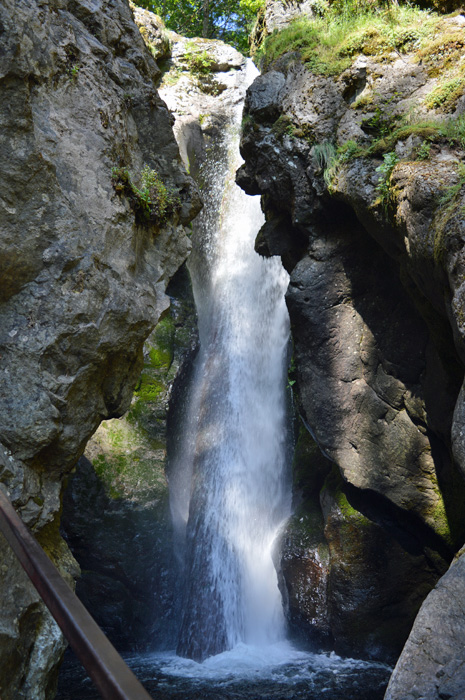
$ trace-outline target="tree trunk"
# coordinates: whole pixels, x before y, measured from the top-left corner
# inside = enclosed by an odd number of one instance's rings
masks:
[[[203,0],[202,3],[203,22],[202,33],[202,38],[208,38],[209,32],[209,12],[210,0]]]

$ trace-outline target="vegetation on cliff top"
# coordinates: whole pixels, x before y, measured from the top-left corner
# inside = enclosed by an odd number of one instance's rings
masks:
[[[199,0],[135,0],[136,4],[160,15],[168,28],[188,37],[201,37],[221,40],[231,44],[244,53],[248,50],[248,38],[258,10],[264,4],[264,0]]]
[[[443,49],[443,61],[441,57],[441,47],[437,45],[436,31],[443,18],[434,12],[404,5],[373,3],[361,5],[351,0],[342,3],[338,2],[326,7],[319,17],[296,19],[286,27],[267,36],[257,53],[257,58],[261,66],[265,68],[285,53],[295,52],[313,73],[327,75],[336,75],[350,66],[355,55],[360,54],[382,56],[388,59],[389,55],[414,50],[418,51],[419,60],[434,63],[432,56],[439,56],[441,64],[448,62],[453,69],[454,59],[450,60],[450,54],[463,49],[463,33],[458,29],[448,37],[442,37],[440,43]],[[454,82],[451,89],[456,90],[458,85]],[[447,51],[450,43],[453,51]]]

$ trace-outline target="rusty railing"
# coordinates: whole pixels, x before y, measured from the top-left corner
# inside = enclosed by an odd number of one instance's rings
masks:
[[[19,517],[4,492],[0,488],[0,530],[3,534],[68,641],[74,652],[83,665],[104,700],[152,700],[149,695],[60,574],[58,570],[45,553]]]

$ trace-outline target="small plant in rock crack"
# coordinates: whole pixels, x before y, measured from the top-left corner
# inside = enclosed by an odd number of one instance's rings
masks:
[[[195,74],[200,75],[207,75],[211,73],[212,69],[215,64],[215,60],[213,56],[209,54],[206,50],[202,50],[192,41],[186,43],[185,48],[184,59],[190,71]]]
[[[423,141],[417,150],[416,155],[417,160],[425,160],[429,159],[430,155],[431,147],[431,142],[427,140],[423,140]]]
[[[315,163],[323,172],[323,177],[328,190],[331,191],[332,183],[333,178],[336,172],[337,163],[338,159],[336,150],[333,144],[327,140],[319,144],[315,144],[312,150],[312,156]]]
[[[399,161],[397,154],[393,151],[383,155],[384,161],[380,166],[376,168],[376,172],[380,173],[380,177],[376,186],[375,189],[379,196],[379,203],[381,203],[385,211],[387,210],[392,193],[390,185],[390,180],[392,172],[395,166]]]
[[[70,66],[68,70],[68,73],[70,81],[74,81],[73,82],[77,80],[79,74],[80,66],[79,64],[73,64],[75,65]]]
[[[140,175],[140,188],[135,185],[127,167],[112,167],[112,181],[114,189],[119,193],[127,197],[135,213],[137,222],[145,225],[150,224],[164,225],[172,215],[179,211],[181,204],[178,191],[172,187],[164,184],[156,171],[145,165]]]

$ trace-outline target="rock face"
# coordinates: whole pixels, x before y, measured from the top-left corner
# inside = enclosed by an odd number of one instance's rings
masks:
[[[61,529],[68,544],[83,572],[76,585],[76,593],[119,651],[161,648],[174,648],[179,577],[174,550],[167,480],[165,473],[168,407],[191,364],[189,359],[196,353],[197,339],[196,316],[187,270],[184,265],[169,284],[170,308],[146,341],[144,348],[144,366],[129,410],[122,418],[104,421],[87,444],[85,454],[70,479],[64,495]]]
[[[83,571],[75,590],[119,650],[172,648],[176,646],[182,590],[178,556],[175,557],[167,481],[165,473],[167,450],[173,456],[183,423],[186,400],[185,386],[197,348],[196,315],[188,269],[183,265],[166,288],[172,304],[144,345],[144,364],[129,411],[121,418],[105,421],[87,443],[85,454],[71,478],[63,500],[62,532]],[[133,7],[134,18],[147,45],[164,70],[160,86],[160,93],[175,115],[174,129],[185,164],[202,185],[206,152],[218,147],[222,132],[230,122],[231,107],[245,95],[238,88],[246,62],[241,54],[221,42],[199,39],[187,39],[165,30],[160,20],[148,11]],[[193,223],[193,235],[203,235],[201,218],[203,213]],[[168,466],[168,478],[174,478]]]
[[[2,134],[0,148],[2,230],[0,329],[0,478],[21,515],[62,569],[75,576],[76,566],[57,531],[62,476],[73,467],[100,421],[120,415],[127,409],[142,365],[142,344],[168,303],[165,286],[189,253],[190,243],[184,227],[200,208],[198,192],[180,162],[169,113],[154,88],[160,72],[136,25],[125,1],[50,0],[18,3],[8,0],[0,6],[0,70]],[[50,697],[54,689],[50,673],[62,653],[63,641],[6,546],[2,541],[0,659],[0,693],[3,700]],[[137,187],[144,164],[157,171],[162,181],[178,192],[179,204],[169,220],[137,223],[129,196],[115,190],[115,168],[128,173]]]
[[[385,696],[385,700],[428,700],[457,699],[462,698],[465,686],[464,653],[463,641],[465,634],[464,588],[465,584],[465,561],[463,553],[453,564],[424,602],[416,619],[410,636],[392,676]]]
[[[293,379],[300,426],[299,446],[308,430],[327,460],[317,457],[313,448],[296,451],[296,515],[284,537],[283,573],[290,606],[290,624],[297,636],[307,635],[344,653],[396,660],[423,599],[444,571],[465,537],[463,526],[463,364],[464,352],[463,277],[464,235],[460,207],[464,205],[460,163],[463,145],[452,133],[465,108],[461,91],[439,101],[435,97],[449,77],[449,63],[433,47],[443,45],[453,52],[455,39],[462,41],[464,17],[436,18],[431,43],[402,44],[395,53],[375,34],[347,38],[337,55],[343,57],[339,73],[333,65],[311,72],[294,52],[270,59],[266,49],[262,56],[266,70],[252,85],[246,97],[242,151],[246,164],[239,170],[237,180],[251,195],[260,193],[267,220],[255,243],[261,255],[280,255],[291,276],[287,299],[294,343]]]

